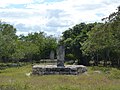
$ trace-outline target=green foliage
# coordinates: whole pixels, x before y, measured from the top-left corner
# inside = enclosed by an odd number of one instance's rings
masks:
[[[70,60],[75,60],[74,55],[72,54],[66,54],[66,58],[68,58]]]
[[[18,36],[16,34],[16,30],[12,25],[0,22],[0,58],[1,62],[16,62],[18,63],[20,61],[33,61],[33,59],[36,60],[40,60],[42,58],[49,58],[50,51],[55,51],[57,47],[57,41],[55,37],[51,36],[46,36],[44,32],[34,33],[30,33],[26,36],[22,35]]]
[[[12,53],[13,53],[14,49],[14,47],[15,41],[17,37],[16,34],[16,30],[12,25],[3,23],[0,23],[0,60],[2,58],[5,63],[7,60],[7,58],[10,58]]]
[[[111,66],[115,66],[120,67],[120,36],[120,6],[119,6],[117,11],[115,12],[114,12],[107,17],[102,20],[106,22],[104,23],[88,23],[90,24],[81,23],[74,26],[63,32],[62,40],[59,42],[65,45],[66,53],[66,57],[67,59],[67,55],[71,54],[73,55],[75,60],[78,60],[78,64],[89,65],[89,61],[91,60],[94,61],[94,65],[98,65],[100,61],[103,61],[105,63],[102,65],[107,66],[107,62],[111,62]],[[72,57],[71,58],[72,60]]]
[[[100,60],[104,60],[104,66],[106,66],[107,61],[111,61],[112,65],[113,66],[117,66],[113,63],[116,62],[118,67],[120,66],[120,62],[119,64],[120,59],[119,54],[120,54],[120,50],[118,49],[120,45],[120,37],[119,39],[120,33],[120,18],[119,20],[120,15],[120,11],[118,11],[114,13],[108,16],[110,17],[107,18],[107,22],[103,23],[99,23],[93,28],[92,29],[92,30],[87,33],[88,35],[88,39],[81,44],[82,45],[81,49],[82,49],[83,54],[88,56],[92,58],[90,59],[96,60],[94,61],[98,63]],[[97,63],[96,65],[98,65]]]
[[[69,54],[71,54],[74,56],[70,58],[70,57],[67,59],[73,59],[74,57],[74,60],[78,60],[78,63],[81,64],[87,65],[87,63],[84,63],[84,57],[86,56],[83,56],[82,51],[80,48],[81,48],[81,44],[86,40],[88,36],[87,37],[87,32],[91,30],[92,28],[96,23],[90,24],[81,23],[74,26],[75,27],[70,28],[64,32],[63,33],[62,39],[61,42],[65,45],[66,55],[66,60]]]
[[[32,58],[35,60],[40,60],[42,58],[49,58],[50,51],[54,50],[52,51],[56,50],[57,46],[57,41],[55,37],[51,36],[44,36],[46,35],[42,32],[36,33],[37,32],[33,33],[32,33],[25,37],[26,36],[20,36],[20,40],[24,42],[25,43],[24,46],[27,45],[29,45],[25,47],[25,51],[26,51],[29,53],[25,56],[29,55],[27,56],[31,56],[32,54]]]

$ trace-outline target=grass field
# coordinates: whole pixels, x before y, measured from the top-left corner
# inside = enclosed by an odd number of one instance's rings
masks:
[[[0,70],[0,90],[120,90],[120,70],[119,70],[115,68],[111,68],[95,67],[88,67],[88,72],[81,75],[54,75],[36,76],[28,76],[25,74],[31,72],[32,68],[32,66],[31,65],[27,65],[25,66],[14,68],[9,68],[2,70]]]

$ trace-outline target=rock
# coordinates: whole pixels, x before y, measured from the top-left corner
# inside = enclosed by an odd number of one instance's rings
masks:
[[[65,50],[64,45],[60,45],[59,47],[58,45],[57,52],[57,65],[34,65],[32,69],[32,74],[35,75],[52,75],[50,74],[54,75],[58,74],[59,75],[77,75],[83,73],[87,71],[87,68],[85,66],[81,65],[64,65]]]
[[[32,73],[31,71],[30,73],[26,73],[25,75],[29,77]]]
[[[110,74],[111,72],[110,71],[106,71],[105,74]]]
[[[87,73],[89,72],[84,72],[84,75],[91,76]]]
[[[58,47],[57,50],[57,67],[64,67],[64,60],[65,54],[65,50],[64,45],[63,47],[62,45]]]
[[[78,75],[87,71],[87,68],[85,66],[81,65],[65,65],[65,67],[58,67],[55,65],[34,65],[32,70],[32,74],[35,75],[52,75],[50,74],[55,75]]]
[[[100,74],[102,72],[100,71],[94,71],[94,73]]]

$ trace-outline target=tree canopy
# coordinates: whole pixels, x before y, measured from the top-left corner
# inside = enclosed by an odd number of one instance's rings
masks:
[[[62,39],[61,41],[65,44],[66,48],[66,58],[71,59],[77,60],[79,65],[80,64],[89,65],[90,60],[91,61],[94,61],[94,65],[98,65],[102,60],[104,62],[104,66],[107,66],[107,63],[110,62],[112,66],[120,66],[120,31],[120,8],[119,6],[116,12],[114,12],[107,17],[102,19],[105,22],[103,23],[91,23],[87,24],[83,23],[78,24],[71,28],[70,28],[64,32],[63,33]]]
[[[55,37],[51,36],[46,36],[44,32],[34,33],[30,33],[26,36],[22,35],[18,36],[16,34],[16,27],[15,29],[12,25],[4,23],[1,22],[0,25],[0,60],[3,62],[10,62],[8,61],[17,62],[21,60],[24,61],[34,61],[32,60],[36,61],[41,59],[42,58],[49,58],[49,55],[51,50],[55,50],[57,46],[57,41]]]

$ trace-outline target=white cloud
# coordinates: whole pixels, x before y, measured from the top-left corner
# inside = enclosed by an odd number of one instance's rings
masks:
[[[27,36],[29,32],[30,34],[30,32],[18,31],[16,33],[19,37],[19,35],[23,35]]]
[[[6,8],[5,7],[10,5],[11,4],[29,4],[33,2],[33,0],[0,0],[0,7]]]
[[[34,1],[32,0],[0,0],[1,4],[21,4],[30,3]]]
[[[116,9],[120,2],[120,0],[81,0],[63,0],[59,2],[45,2],[45,0],[0,0],[0,3],[2,8],[0,8],[0,19],[2,19],[4,21],[14,24],[14,26],[18,25],[22,28],[19,27],[19,31],[18,29],[19,34],[23,32],[25,34],[28,32],[37,31],[35,27],[41,27],[41,31],[43,31],[50,34],[54,34],[58,35],[59,34],[68,28],[72,27],[72,26],[81,22],[92,22],[99,21],[104,17],[108,16],[111,13]],[[16,4],[21,5],[19,4],[23,4],[26,6],[23,8],[12,8],[8,6],[11,5],[12,4]],[[21,24],[25,25],[25,27],[22,27]],[[29,27],[33,28],[31,29],[31,31]],[[7,5],[7,8],[4,7],[6,7]]]

